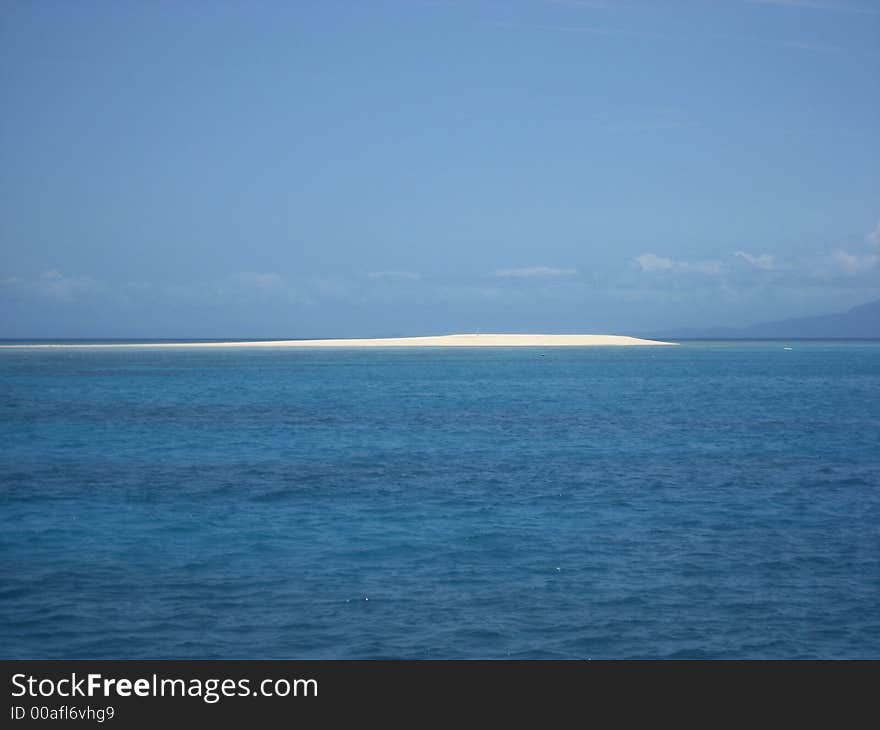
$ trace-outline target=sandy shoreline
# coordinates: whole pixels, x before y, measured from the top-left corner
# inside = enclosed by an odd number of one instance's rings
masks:
[[[573,347],[596,346],[654,346],[673,345],[678,343],[666,342],[614,335],[591,335],[587,334],[567,335],[518,334],[456,334],[452,335],[394,338],[350,339],[281,340],[238,342],[117,343],[84,343],[0,345],[0,348],[33,349],[132,348],[222,348],[233,347],[350,348],[383,347],[397,348],[404,347]]]

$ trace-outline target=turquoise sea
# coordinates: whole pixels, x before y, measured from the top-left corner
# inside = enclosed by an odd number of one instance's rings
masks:
[[[12,658],[880,658],[880,342],[795,341],[687,342],[673,348],[292,350],[288,349],[2,349],[0,356],[0,657]]]

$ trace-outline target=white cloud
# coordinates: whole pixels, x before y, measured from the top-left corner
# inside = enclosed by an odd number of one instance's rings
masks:
[[[655,272],[683,272],[698,273],[710,275],[716,275],[721,273],[724,267],[722,262],[717,260],[709,260],[694,262],[680,261],[658,256],[652,253],[646,253],[632,258],[642,272],[650,273]]]
[[[578,273],[576,269],[570,268],[557,268],[542,266],[537,266],[533,267],[515,268],[497,270],[494,275],[501,278],[523,278],[546,277],[557,277],[572,276]]]
[[[381,271],[369,272],[365,275],[371,279],[382,280],[418,280],[422,277],[418,273],[406,271],[395,271]]]
[[[654,254],[647,253],[634,257],[634,260],[639,266],[643,272],[666,271],[673,270],[676,266],[676,262],[671,259],[660,257]]]
[[[35,295],[45,298],[68,302],[74,301],[82,294],[96,291],[101,287],[93,278],[86,276],[69,276],[56,269],[52,269],[43,272],[34,278],[10,277],[3,281],[4,288],[24,294]]]
[[[865,239],[867,243],[880,248],[880,220],[874,230],[867,235]]]
[[[880,221],[877,226],[865,236],[865,241],[868,245],[868,251],[854,253],[841,249],[835,250],[820,263],[814,270],[814,275],[821,279],[832,280],[840,276],[855,277],[872,272],[880,268]]]
[[[766,270],[773,270],[775,262],[775,256],[767,254],[756,256],[743,251],[736,251],[733,255],[740,258],[755,268]]]
[[[862,255],[858,254],[854,254],[841,250],[837,250],[832,253],[831,258],[836,267],[849,275],[858,275],[872,270],[880,265],[880,255],[872,253]]]

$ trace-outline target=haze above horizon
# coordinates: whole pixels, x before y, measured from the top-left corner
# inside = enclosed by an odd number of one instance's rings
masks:
[[[371,337],[477,331],[648,333],[687,328],[728,327],[836,312],[880,298],[880,91],[880,7],[876,3],[773,0],[674,3],[525,0],[509,2],[343,2],[174,4],[9,2],[0,6],[0,253],[0,337]]]

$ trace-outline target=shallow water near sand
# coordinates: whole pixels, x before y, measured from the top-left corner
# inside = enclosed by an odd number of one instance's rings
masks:
[[[0,350],[0,657],[24,658],[879,658],[880,650],[880,342],[684,342],[680,347],[444,350]]]

